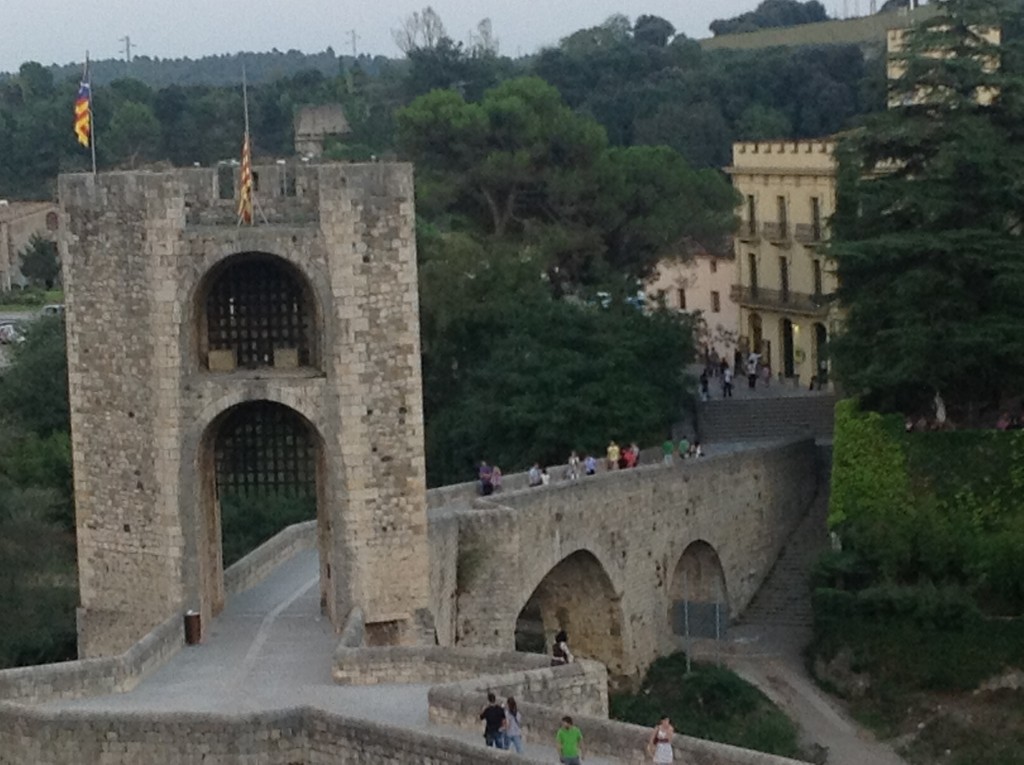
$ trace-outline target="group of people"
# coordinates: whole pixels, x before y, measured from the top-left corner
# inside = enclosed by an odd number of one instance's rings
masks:
[[[501,489],[502,479],[502,473],[499,467],[490,465],[485,461],[481,461],[478,471],[478,476],[480,493],[484,496],[488,496]]]
[[[605,458],[605,469],[610,470],[619,470],[638,467],[640,460],[640,449],[636,442],[631,442],[629,447],[623,448],[613,439],[607,447]],[[582,475],[589,476],[595,475],[598,470],[598,460],[591,454],[585,454],[582,459],[578,452],[573,449],[566,464],[563,476],[564,480],[577,481]],[[498,466],[481,460],[478,470],[478,487],[481,495],[488,496],[502,489],[502,472]],[[681,459],[705,456],[699,441],[690,442],[684,435],[678,443],[678,452],[675,443],[671,438],[663,443],[664,462],[669,465],[673,464],[673,458],[676,452]],[[551,480],[550,472],[537,460],[528,470],[527,477],[529,487],[538,487],[550,485]]]
[[[484,722],[484,740],[487,747],[523,753],[523,717],[515,699],[509,696],[503,704],[498,702],[495,692],[488,692],[487,703],[478,717]],[[563,717],[555,738],[555,746],[561,765],[581,765],[584,756],[582,731],[575,724],[572,717],[567,715]],[[647,754],[656,765],[666,765],[674,761],[672,742],[675,732],[668,716],[663,715],[651,733],[646,745]],[[552,644],[551,663],[554,668],[574,662],[574,657],[568,645],[568,636],[565,630],[561,630],[556,634]]]
[[[485,723],[484,737],[486,746],[506,750],[513,750],[517,753],[522,754],[522,717],[514,697],[509,697],[503,705],[498,702],[495,694],[491,692],[487,695],[488,703],[479,716]],[[570,715],[562,716],[560,726],[555,735],[555,747],[561,765],[581,765],[584,755],[584,738],[581,730]],[[652,731],[646,745],[647,754],[655,765],[668,765],[674,762],[673,740],[675,732],[668,715],[663,715]]]

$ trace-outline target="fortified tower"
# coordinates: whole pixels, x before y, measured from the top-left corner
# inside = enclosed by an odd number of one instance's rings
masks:
[[[155,626],[185,609],[200,609],[205,627],[225,603],[220,521],[222,500],[230,493],[287,491],[316,501],[322,607],[337,627],[355,606],[364,611],[368,642],[413,642],[430,625],[421,383],[412,167],[403,163],[257,167],[257,226],[236,225],[235,172],[229,168],[66,175],[60,178],[63,272],[66,293],[69,376],[80,588],[79,647],[82,658],[121,653]]]

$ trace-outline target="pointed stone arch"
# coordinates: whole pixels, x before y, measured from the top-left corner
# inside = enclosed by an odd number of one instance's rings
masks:
[[[694,637],[713,638],[729,623],[729,597],[724,571],[717,551],[706,541],[698,540],[689,544],[680,556],[674,568],[669,591],[669,607],[668,618],[671,631],[677,635],[689,635]]]
[[[549,651],[558,630],[567,631],[571,650],[577,657],[597,660],[605,664],[612,677],[624,675],[623,615],[620,600],[604,567],[594,554],[586,550],[578,550],[560,560],[537,584],[518,615],[515,629],[517,650]]]

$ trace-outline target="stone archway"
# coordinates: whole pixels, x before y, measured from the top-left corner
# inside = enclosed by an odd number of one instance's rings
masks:
[[[237,369],[272,368],[276,369],[319,368],[322,342],[318,307],[311,284],[296,267],[283,258],[262,252],[246,252],[230,256],[212,267],[196,291],[195,302],[197,356],[201,368],[221,372]]]
[[[570,648],[576,656],[600,661],[605,664],[612,678],[624,675],[624,652],[622,632],[622,614],[620,601],[604,568],[593,554],[585,550],[579,550],[566,557],[550,570],[537,586],[518,615],[515,633],[517,650],[549,652],[555,635],[560,629],[568,632]]]
[[[223,609],[225,603],[224,568],[293,523],[316,519],[320,523],[321,603],[327,605],[330,571],[325,567],[324,526],[326,515],[323,442],[315,427],[303,416],[289,406],[269,400],[260,399],[235,404],[224,411],[208,425],[201,440],[198,465],[200,478],[199,595],[204,624]]]
[[[690,543],[680,557],[674,569],[669,592],[670,600],[668,618],[672,633],[678,635],[705,638],[714,638],[723,632],[729,620],[729,600],[723,567],[715,549],[705,541],[700,540]]]

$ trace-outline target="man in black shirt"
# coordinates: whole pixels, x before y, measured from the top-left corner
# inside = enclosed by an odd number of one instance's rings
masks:
[[[505,720],[505,711],[502,706],[497,703],[495,694],[491,692],[487,695],[488,705],[480,714],[480,719],[485,721],[484,737],[486,746],[501,749],[505,748],[504,734]]]

